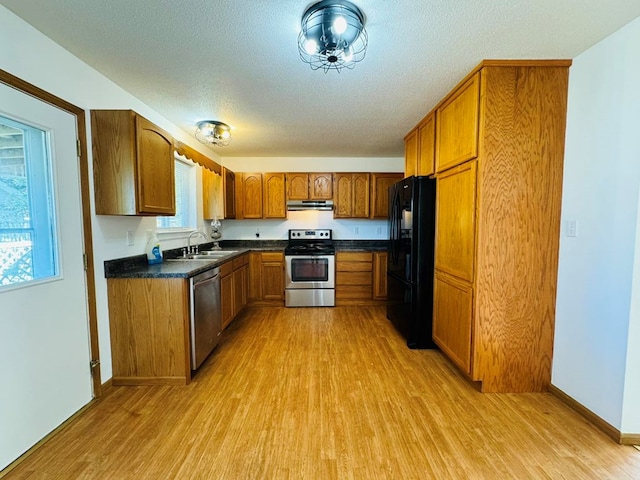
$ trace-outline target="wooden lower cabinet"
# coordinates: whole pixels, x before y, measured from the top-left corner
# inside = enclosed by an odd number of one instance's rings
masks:
[[[386,284],[386,266],[387,252],[357,251],[337,251],[336,256],[336,305],[373,304],[379,303],[387,299]]]
[[[472,319],[473,289],[469,284],[444,273],[436,271],[434,285],[434,305],[433,328],[433,338],[435,342],[452,361],[471,376]]]
[[[221,278],[221,309],[222,313],[221,315],[222,329],[226,328],[235,316],[234,307],[234,289],[233,272],[229,271],[226,275]]]
[[[247,303],[248,281],[248,266],[250,254],[246,253],[225,263],[220,266],[221,280],[222,325],[223,329],[227,327],[232,320],[240,313]]]
[[[280,251],[276,252],[251,252],[249,262],[249,296],[248,301],[253,304],[266,305],[277,305],[282,306],[284,302],[284,253]]]
[[[147,385],[158,384],[181,385],[188,384],[191,379],[189,340],[189,280],[181,278],[107,278],[113,374],[112,381],[113,385]]]
[[[387,251],[375,251],[373,254],[373,300],[387,300],[387,264],[388,256]]]

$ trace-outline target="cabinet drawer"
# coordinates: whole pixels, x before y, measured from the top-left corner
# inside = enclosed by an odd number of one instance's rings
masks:
[[[233,270],[236,270],[247,264],[248,264],[248,254],[244,254],[232,260]]]
[[[354,285],[372,285],[372,272],[346,271],[337,271],[336,274],[336,285],[343,285],[347,286]]]
[[[353,300],[372,300],[372,290],[371,286],[357,285],[350,285],[348,286],[338,286],[336,289],[336,299],[340,300],[344,299]]]
[[[372,252],[353,252],[341,251],[336,253],[336,258],[337,262],[372,262]]]
[[[283,256],[283,252],[262,252],[261,254],[261,258],[262,262],[280,262],[284,260]]]
[[[224,263],[219,267],[220,269],[220,276],[223,277],[228,275],[232,272],[233,268],[233,264],[232,261],[227,261],[229,262]]]

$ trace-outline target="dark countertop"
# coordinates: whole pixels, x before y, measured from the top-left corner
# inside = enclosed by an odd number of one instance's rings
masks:
[[[104,261],[105,278],[182,278],[186,279],[227,262],[238,256],[250,251],[283,251],[287,244],[288,240],[226,240],[220,243],[223,251],[232,249],[236,252],[222,259],[174,261],[182,255],[182,248],[168,250],[163,252],[164,261],[160,264],[154,265],[149,265],[145,254]],[[337,251],[383,251],[387,249],[388,240],[334,240],[334,244]],[[210,249],[213,243],[201,245],[201,250]]]
[[[189,278],[227,262],[249,251],[249,249],[243,248],[234,248],[235,252],[221,259],[201,260],[179,260],[181,249],[176,249],[163,252],[164,261],[161,264],[149,265],[145,254],[106,261],[104,262],[105,274],[105,278]],[[220,251],[232,249],[227,248]]]
[[[333,241],[336,251],[386,251],[388,246],[388,240],[335,240]]]

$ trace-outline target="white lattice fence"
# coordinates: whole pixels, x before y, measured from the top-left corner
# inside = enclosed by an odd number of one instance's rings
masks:
[[[23,281],[33,280],[32,254],[32,245],[31,241],[18,241],[16,242],[6,242],[0,243],[0,285],[6,285]]]

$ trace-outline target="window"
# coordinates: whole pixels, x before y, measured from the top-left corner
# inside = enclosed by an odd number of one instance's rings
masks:
[[[58,275],[59,271],[55,230],[55,219],[49,138],[49,134],[43,130],[0,116],[0,287],[28,282]]]
[[[157,229],[166,231],[187,229],[192,230],[196,228],[196,209],[195,194],[196,190],[195,186],[196,180],[195,174],[196,170],[194,164],[186,158],[176,156],[175,161],[175,188],[176,210],[175,216],[167,216],[157,217]]]

